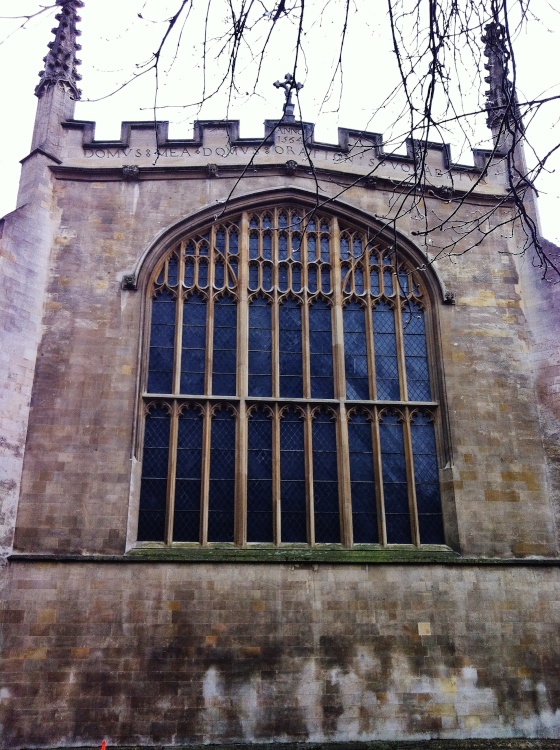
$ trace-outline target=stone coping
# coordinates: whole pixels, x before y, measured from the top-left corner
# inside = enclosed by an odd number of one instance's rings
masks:
[[[107,745],[108,749],[115,748],[122,750],[263,750],[560,750],[560,739],[550,738],[529,739],[525,738],[510,738],[470,739],[461,739],[390,740],[383,740],[360,742],[337,742],[309,743],[304,742],[248,743],[225,742],[220,744],[179,744],[170,746],[158,744],[148,745]],[[100,743],[95,745],[65,746],[52,746],[47,750],[99,750]],[[23,748],[20,750],[31,750],[31,748]]]
[[[219,546],[204,547],[176,546],[168,547],[160,545],[134,548],[122,555],[85,554],[13,553],[6,558],[11,563],[33,562],[42,563],[204,563],[212,562],[219,563],[267,564],[272,563],[303,564],[368,564],[489,566],[540,567],[560,567],[560,558],[536,557],[509,558],[495,557],[462,557],[449,548],[435,546],[418,549],[388,548],[355,548],[351,549],[329,548],[294,548],[286,549],[255,547],[242,548]]]

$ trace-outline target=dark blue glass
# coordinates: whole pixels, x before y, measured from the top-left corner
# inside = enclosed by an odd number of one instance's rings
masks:
[[[347,260],[349,257],[349,240],[346,235],[342,235],[340,239],[340,256],[342,260]]]
[[[202,452],[203,416],[197,412],[189,410],[180,415],[178,425],[177,461],[174,515],[173,540],[197,542],[200,538],[200,511],[201,489]]]
[[[214,338],[212,384],[212,392],[216,395],[236,395],[236,347],[237,325],[237,307],[234,301],[227,295],[216,300],[214,304]]]
[[[248,388],[250,396],[272,396],[272,333],[271,306],[265,299],[257,298],[251,302],[249,309],[249,384]]]
[[[279,291],[283,292],[287,291],[289,287],[288,272],[288,266],[285,262],[279,265],[278,271],[278,275]]]
[[[378,296],[380,292],[379,274],[378,270],[373,266],[370,271],[370,284],[371,294],[374,296]]]
[[[425,329],[423,311],[416,303],[410,302],[405,304],[402,310],[402,318],[408,397],[409,401],[430,401],[430,388]]]
[[[233,255],[238,255],[238,236],[237,231],[231,229],[229,236],[229,253]]]
[[[259,236],[257,232],[251,232],[249,238],[249,255],[250,259],[257,259],[259,256]]]
[[[331,283],[330,268],[323,266],[321,269],[321,286],[323,293],[328,294],[331,290]]]
[[[168,282],[169,286],[176,286],[178,281],[178,262],[176,256],[170,256],[168,263]]]
[[[145,425],[141,488],[137,537],[138,541],[165,541],[165,524],[168,466],[170,423],[170,417],[164,408],[158,407],[146,416]]]
[[[319,543],[340,543],[340,529],[336,437],[336,425],[334,420],[329,414],[319,413],[314,416],[312,427],[313,469],[314,508],[315,530],[315,541]]]
[[[273,286],[273,265],[267,261],[262,264],[262,287],[264,291],[271,291]]]
[[[258,262],[253,262],[249,264],[249,288],[256,291],[259,287],[259,266]]]
[[[208,263],[206,258],[200,258],[198,268],[198,285],[201,289],[207,287],[208,283]]]
[[[375,543],[379,542],[378,533],[378,528],[372,441],[372,429],[371,424],[366,415],[358,414],[353,416],[348,425],[350,461],[351,494],[352,502],[353,535],[354,543]]]
[[[308,236],[307,240],[308,256],[308,262],[314,262],[316,259],[316,246],[317,248],[316,238],[313,236]]]
[[[372,316],[373,322],[375,359],[377,394],[377,398],[381,400],[399,400],[400,396],[394,311],[387,303],[379,303],[373,310]]]
[[[322,235],[320,242],[320,252],[321,260],[328,263],[330,260],[330,241],[328,235]]]
[[[298,232],[293,232],[292,237],[292,251],[291,255],[292,259],[296,260],[300,260],[300,254],[302,239],[302,235]]]
[[[292,290],[295,292],[299,292],[302,287],[301,277],[302,278],[301,270],[301,266],[297,263],[292,265]]]
[[[445,544],[435,441],[434,424],[427,415],[421,413],[414,416],[411,425],[411,433],[417,506],[421,543]]]
[[[272,261],[272,237],[270,233],[266,232],[263,236],[263,256],[265,260]]]
[[[185,287],[188,288],[192,287],[194,283],[194,270],[195,268],[194,259],[188,257],[185,262],[184,283]]]
[[[153,393],[172,393],[172,386],[175,333],[176,301],[170,293],[162,290],[152,301],[150,341],[147,391]]]
[[[259,228],[260,224],[259,225],[259,220],[257,216],[252,216],[250,219],[249,223],[249,227],[252,228]]]
[[[403,296],[407,296],[409,291],[408,275],[405,270],[401,270],[398,274],[399,295]]]
[[[317,266],[308,266],[308,288],[310,293],[313,294],[317,291]]]
[[[356,259],[360,258],[363,252],[362,242],[360,238],[356,237],[353,241],[353,255],[355,259]]]
[[[236,257],[230,258],[229,262],[228,285],[229,288],[234,288],[236,284],[237,279],[238,267],[238,261]]]
[[[225,232],[220,228],[216,233],[215,239],[216,249],[220,254],[225,255],[226,243],[226,237]]]
[[[279,260],[286,260],[288,256],[288,239],[286,233],[281,233],[278,238]]]
[[[310,218],[307,223],[306,228],[308,232],[311,232],[316,230],[316,223],[314,219]]]
[[[181,373],[180,392],[184,394],[204,394],[206,344],[206,318],[207,304],[205,299],[196,294],[187,298],[184,303],[182,342]]]
[[[224,271],[224,264],[222,260],[216,260],[215,266],[214,287],[218,289],[222,289],[224,285],[224,280],[225,276]]]
[[[199,245],[198,254],[201,256],[208,257],[209,253],[209,244],[207,240],[202,240]]]
[[[302,417],[294,412],[289,411],[284,413],[280,425],[280,465],[281,487],[281,541],[285,543],[307,543],[307,510],[304,451],[304,423]]]
[[[309,337],[311,384],[311,398],[334,398],[332,347],[332,334],[331,307],[323,300],[318,300],[309,307]]]
[[[364,290],[364,280],[362,268],[356,267],[354,271],[354,281],[356,293],[359,295],[363,294]]]
[[[368,367],[367,360],[365,316],[365,310],[355,302],[351,302],[343,308],[345,365],[346,383],[346,398],[351,399],[369,399]]]
[[[273,531],[272,493],[272,421],[269,415],[260,411],[251,413],[248,423],[247,515],[247,542],[274,542]]]
[[[301,308],[294,299],[287,299],[279,306],[279,345],[280,367],[280,397],[285,398],[303,398],[302,334]]]
[[[208,528],[208,542],[232,542],[234,538],[235,467],[235,416],[224,410],[213,415],[211,429],[210,481],[209,492]]]
[[[263,218],[263,222],[262,224],[264,229],[269,229],[272,227],[272,223],[271,216],[267,214]]]
[[[287,214],[283,212],[279,214],[278,220],[278,224],[279,228],[286,228],[288,225],[288,221]]]
[[[382,473],[387,539],[387,543],[402,544],[412,544],[408,498],[408,486],[406,473],[404,449],[403,428],[398,416],[394,414],[387,414],[382,419],[379,426],[381,447]]]
[[[383,273],[384,287],[384,291],[386,295],[391,296],[393,293],[393,274],[392,270],[385,270]]]

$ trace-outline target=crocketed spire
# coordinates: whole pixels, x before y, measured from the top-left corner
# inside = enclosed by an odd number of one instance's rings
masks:
[[[40,98],[50,86],[60,85],[70,92],[73,98],[77,100],[81,97],[81,92],[77,85],[77,81],[81,80],[81,76],[77,73],[76,67],[82,63],[76,57],[76,52],[82,48],[76,41],[81,32],[75,26],[81,20],[76,11],[85,4],[80,0],[57,0],[57,5],[61,6],[61,10],[56,16],[59,25],[51,31],[55,34],[55,39],[48,44],[49,51],[44,59],[45,69],[39,73],[41,79],[35,90],[35,94]]]
[[[484,55],[489,60],[484,66],[489,73],[484,80],[489,84],[489,88],[486,92],[487,126],[492,129],[499,128],[507,115],[513,110],[513,86],[508,77],[508,67],[510,55],[506,45],[505,30],[501,23],[493,22],[485,26],[485,33],[481,40],[485,43]]]

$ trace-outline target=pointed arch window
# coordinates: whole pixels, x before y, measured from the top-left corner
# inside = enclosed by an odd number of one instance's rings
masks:
[[[232,220],[217,222],[177,243],[159,262],[149,282],[147,352],[141,406],[143,430],[142,471],[137,541],[142,542],[235,545],[419,545],[444,543],[437,454],[439,411],[432,358],[435,345],[429,299],[421,273],[376,234],[322,212],[307,213],[296,205],[240,214]]]

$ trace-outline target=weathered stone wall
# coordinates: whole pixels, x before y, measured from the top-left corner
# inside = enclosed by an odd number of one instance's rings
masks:
[[[560,736],[560,582],[558,568],[455,566],[297,566],[283,565],[28,563],[11,563],[4,581],[2,692],[3,747],[10,748],[97,744],[171,744],[190,742],[363,740],[380,738]]]
[[[61,220],[53,247],[28,439],[15,545],[19,551],[93,551],[116,553],[124,551],[131,477],[132,444],[144,293],[121,290],[122,275],[134,269],[148,246],[163,230],[208,206],[222,205],[236,184],[232,178],[189,181],[162,180],[129,182],[123,180],[57,181],[55,197]],[[512,257],[499,252],[503,247],[498,232],[460,259],[439,261],[436,266],[447,288],[457,295],[454,307],[436,303],[441,329],[441,351],[450,427],[452,460],[447,471],[459,529],[458,546],[465,554],[520,556],[554,554],[556,547],[529,349],[530,332],[519,298],[517,271]],[[387,211],[393,193],[354,187],[344,195],[344,206],[352,205],[372,216]],[[256,176],[238,186],[235,193],[249,195],[271,188],[270,178]],[[277,176],[274,185],[311,189],[309,177]],[[399,222],[405,236],[419,225],[414,213]],[[454,205],[432,198],[429,207],[443,214],[454,210]],[[322,187],[333,194],[336,189],[326,183]]]

